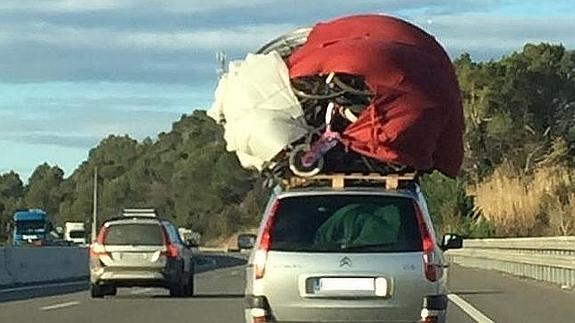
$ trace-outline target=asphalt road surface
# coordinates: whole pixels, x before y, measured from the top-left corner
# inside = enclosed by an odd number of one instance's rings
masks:
[[[90,299],[85,283],[68,284],[60,287],[50,286],[36,290],[32,289],[0,291],[0,322],[37,323],[84,323],[99,322],[122,323],[150,323],[154,322],[173,323],[184,322],[205,323],[243,323],[243,310],[244,260],[236,257],[215,255],[208,257],[213,266],[196,276],[196,297],[184,299],[170,298],[165,290],[148,288],[119,289],[119,296],[96,300]],[[498,273],[452,266],[450,270],[450,301],[448,313],[448,323],[468,322],[539,323],[570,322],[575,321],[575,291],[562,290],[555,286],[514,277]],[[61,295],[38,296],[58,293]]]

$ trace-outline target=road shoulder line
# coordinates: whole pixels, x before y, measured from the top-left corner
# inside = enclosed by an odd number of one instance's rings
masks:
[[[455,294],[448,294],[448,299],[456,305],[474,320],[479,323],[494,323],[494,321],[489,318],[474,307],[469,303],[457,295]]]

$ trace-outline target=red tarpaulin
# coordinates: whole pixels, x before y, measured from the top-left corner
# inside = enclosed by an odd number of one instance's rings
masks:
[[[362,112],[357,121],[349,126],[343,133],[344,143],[354,151],[383,161],[412,166],[419,170],[436,169],[453,178],[458,174],[463,159],[463,115],[459,88],[452,64],[446,53],[433,37],[413,25],[395,18],[378,15],[364,15],[347,17],[316,25],[312,30],[306,43],[289,57],[288,64],[291,78],[315,75],[326,75],[332,72],[362,75],[374,95],[371,105]]]

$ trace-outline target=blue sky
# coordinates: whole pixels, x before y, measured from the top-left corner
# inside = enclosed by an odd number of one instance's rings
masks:
[[[37,165],[45,162],[62,167],[68,176],[86,158],[89,150],[108,134],[128,134],[135,138],[155,137],[159,132],[169,130],[173,121],[197,108],[207,108],[211,103],[216,80],[215,51],[224,50],[233,58],[238,58],[284,32],[330,18],[357,13],[383,13],[398,16],[418,25],[436,37],[454,58],[466,50],[477,60],[495,59],[519,49],[527,42],[563,43],[568,49],[575,49],[575,3],[571,0],[548,1],[520,0],[297,0],[51,0],[1,0],[0,5],[0,173],[15,169],[25,180]]]

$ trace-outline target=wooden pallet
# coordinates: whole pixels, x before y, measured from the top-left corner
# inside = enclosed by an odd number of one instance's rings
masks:
[[[299,187],[314,186],[330,186],[334,189],[343,189],[350,186],[360,186],[361,183],[380,184],[386,189],[395,189],[399,188],[401,182],[407,182],[415,180],[417,177],[417,173],[393,174],[388,174],[384,175],[377,173],[336,173],[332,174],[321,174],[310,177],[292,177],[282,181],[283,186],[287,189]]]

